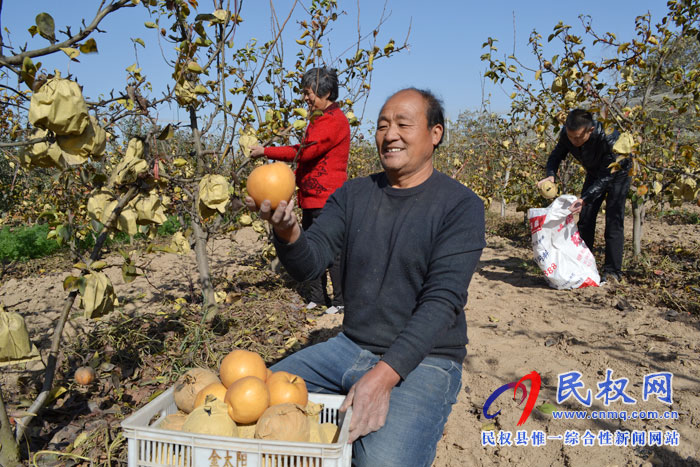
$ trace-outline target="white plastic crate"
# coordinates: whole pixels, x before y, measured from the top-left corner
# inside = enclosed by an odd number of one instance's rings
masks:
[[[349,467],[351,463],[352,444],[347,444],[351,409],[344,413],[338,412],[345,396],[310,393],[308,400],[325,405],[320,417],[321,423],[330,422],[340,426],[338,442],[330,444],[276,441],[236,438],[164,430],[157,427],[167,415],[178,412],[173,397],[172,387],[120,423],[128,442],[128,467],[336,467]]]

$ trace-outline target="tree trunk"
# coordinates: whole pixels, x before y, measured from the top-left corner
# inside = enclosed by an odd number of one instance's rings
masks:
[[[209,323],[215,318],[218,311],[216,305],[215,294],[212,282],[206,247],[207,247],[207,235],[202,227],[198,218],[193,218],[192,224],[195,241],[195,253],[197,266],[200,279],[200,285],[202,290],[203,302],[202,309],[204,313],[204,321]]]
[[[507,188],[507,185],[509,181],[510,177],[511,170],[513,157],[511,156],[507,164],[505,174],[503,186],[504,193]],[[506,213],[506,201],[504,195],[501,199],[501,218],[505,217]]]
[[[645,213],[645,206],[643,198],[639,198],[632,202],[633,220],[633,245],[634,257],[638,257],[641,253],[641,240],[643,233],[643,228]]]
[[[195,239],[195,251],[196,261],[200,278],[200,285],[202,290],[203,302],[202,310],[204,313],[204,322],[209,323],[215,318],[218,311],[215,298],[206,248],[207,244],[207,233],[202,226],[198,208],[199,204],[199,189],[195,188],[194,204],[191,213],[193,231]],[[189,108],[190,122],[197,159],[197,177],[200,178],[204,175],[204,158],[200,132],[198,128],[196,112],[193,106]]]
[[[4,467],[13,467],[19,465],[19,447],[14,438],[11,425],[6,410],[2,396],[2,391],[0,386],[0,464]]]

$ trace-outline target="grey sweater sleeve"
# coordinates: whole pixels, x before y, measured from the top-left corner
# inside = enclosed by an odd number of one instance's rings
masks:
[[[289,274],[298,281],[306,281],[320,277],[334,260],[341,248],[343,241],[345,219],[343,213],[345,191],[342,186],[330,197],[321,215],[307,231],[302,231],[300,237],[292,244],[283,243],[275,234],[273,242],[280,260]]]

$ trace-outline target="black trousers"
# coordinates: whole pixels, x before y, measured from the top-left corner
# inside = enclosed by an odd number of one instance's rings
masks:
[[[333,294],[332,299],[327,292],[327,277],[325,273],[318,279],[306,282],[309,291],[309,296],[307,299],[321,305],[330,306],[343,306],[342,286],[341,283],[342,277],[340,265],[340,255],[338,255],[328,270],[331,279]],[[320,207],[315,209],[302,209],[302,230],[306,230],[312,225],[314,221],[320,214],[322,210]]]
[[[592,202],[583,206],[579,216],[578,227],[580,235],[589,249],[593,251],[597,215],[604,200],[606,201],[605,224],[605,257],[602,272],[611,272],[621,275],[624,244],[624,228],[625,204],[630,184],[630,178],[626,171],[621,171],[616,174],[605,192],[598,198]],[[597,179],[593,176],[587,174],[583,188],[583,193]]]

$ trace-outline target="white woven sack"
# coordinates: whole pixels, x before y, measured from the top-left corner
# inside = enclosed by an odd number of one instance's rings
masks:
[[[534,257],[535,261],[544,273],[547,283],[552,287],[558,289],[571,289],[599,285],[600,279],[593,255],[580,237],[573,215],[568,208],[578,198],[573,195],[562,195],[557,198],[547,208],[532,208],[528,210],[528,217],[530,224]]]

